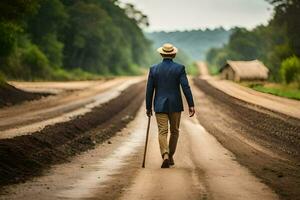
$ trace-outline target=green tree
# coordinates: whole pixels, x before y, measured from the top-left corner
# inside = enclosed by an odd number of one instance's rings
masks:
[[[2,56],[2,58],[11,54],[15,48],[16,46],[17,36],[21,31],[22,29],[17,25],[13,23],[9,22],[5,22],[1,21],[0,24],[0,47],[1,45],[0,52],[0,59]]]
[[[146,40],[141,30],[138,26],[136,21],[127,17],[125,11],[108,0],[98,1],[100,0],[88,0],[90,1],[72,3],[65,1],[65,5],[68,5],[69,21],[67,28],[64,31],[64,42],[65,46],[64,51],[65,58],[64,63],[70,69],[79,67],[91,72],[109,74],[109,73],[114,74],[129,73],[134,71],[133,66],[143,64],[147,55],[150,44],[148,40]]]
[[[256,42],[257,39],[254,34],[243,28],[237,28],[231,36],[229,42],[228,47],[231,51],[235,52],[235,59],[242,60],[249,60],[256,59],[258,55],[257,43]]]
[[[275,6],[275,13],[273,21],[273,23],[280,27],[286,27],[287,35],[289,40],[289,44],[292,50],[296,56],[300,57],[300,40],[299,36],[300,32],[300,1],[298,0],[267,0],[270,2]]]
[[[225,64],[226,60],[251,60],[258,59],[264,62],[270,70],[271,79],[279,81],[279,70],[282,60],[292,55],[292,52],[288,44],[288,39],[286,35],[286,32],[284,27],[279,28],[271,22],[268,26],[259,26],[250,31],[246,29],[242,28],[235,28],[230,38],[228,43],[221,48],[212,49],[208,52],[207,56],[207,60],[213,67],[218,66],[219,68]]]
[[[65,58],[64,62],[66,67],[72,69],[79,67],[86,70],[97,73],[109,73],[108,63],[112,53],[114,44],[116,41],[115,36],[119,31],[112,27],[111,20],[105,11],[95,3],[87,3],[78,1],[69,7],[69,12],[70,18],[68,27],[63,31],[65,32],[64,39],[65,48],[64,49]]]
[[[51,77],[51,68],[49,67],[49,63],[48,59],[42,51],[35,45],[29,45],[31,46],[23,50],[21,61],[23,63],[21,63],[24,68],[25,72],[23,72],[26,77],[27,75],[26,79],[34,79],[37,77],[40,79],[46,79]]]
[[[33,43],[37,44],[40,48],[45,54],[48,58],[51,65],[58,66],[62,66],[63,50],[63,43],[59,40],[59,36],[66,25],[68,17],[68,14],[66,13],[64,5],[58,0],[43,0],[37,13],[28,20],[28,25],[27,30]]]
[[[3,0],[0,5],[1,16],[0,17],[0,72],[4,73],[7,78],[22,79],[69,79],[75,76],[92,77],[91,73],[104,74],[132,74],[138,72],[138,67],[146,62],[150,48],[150,43],[145,37],[140,27],[147,24],[147,17],[135,9],[135,16],[132,18],[128,16],[125,9],[118,6],[117,1],[111,0],[86,0],[82,1],[64,0],[15,0],[13,1]]]
[[[300,86],[300,60],[297,56],[293,56],[288,58],[283,61],[280,70],[280,74],[283,81],[287,83],[296,82],[298,82],[299,88]]]
[[[0,14],[1,12],[0,19],[0,59],[2,59],[2,64],[4,58],[12,53],[16,46],[18,34],[20,34],[24,25],[24,18],[25,18],[35,13],[37,9],[39,4],[39,0],[13,0],[15,1],[7,0],[2,0],[0,6]]]

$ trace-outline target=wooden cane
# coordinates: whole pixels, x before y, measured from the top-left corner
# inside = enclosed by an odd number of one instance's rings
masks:
[[[146,136],[145,146],[144,153],[143,161],[142,168],[145,168],[146,152],[147,152],[148,139],[150,126],[150,120],[151,116],[148,116],[148,122]]]

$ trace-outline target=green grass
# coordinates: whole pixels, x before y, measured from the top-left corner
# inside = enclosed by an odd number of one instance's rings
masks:
[[[188,74],[192,76],[198,76],[199,75],[198,66],[197,68],[196,63],[191,64],[187,65],[186,69],[187,73]]]
[[[99,75],[98,75],[87,72],[82,70],[78,68],[73,70],[67,71],[63,69],[59,68],[60,69],[53,70],[52,74],[50,79],[52,80],[61,81],[71,81],[90,80],[94,80],[101,79],[104,77]]]
[[[274,95],[288,98],[298,100],[300,100],[300,90],[293,86],[277,84],[250,84],[247,86],[257,91],[266,93]]]
[[[218,75],[219,73],[219,68],[218,67],[213,65],[209,65],[208,69],[210,74],[214,76],[214,75]]]
[[[91,80],[95,80],[111,78],[111,76],[107,75],[106,76],[102,75],[94,74],[84,71],[78,68],[79,69],[68,70],[70,71],[65,70],[61,68],[56,68],[58,69],[51,69],[47,75],[43,77],[29,77],[31,78],[25,77],[27,78],[21,77],[17,78],[9,77],[8,75],[7,80],[0,70],[0,85],[4,83],[6,80],[23,81],[78,81]]]
[[[134,76],[142,74],[142,70],[139,66],[135,65],[131,65],[125,70],[118,70],[117,72],[113,73],[108,72],[96,73],[85,71],[81,68],[77,68],[70,70],[65,69],[62,67],[51,67],[47,66],[39,71],[39,73],[34,73],[29,69],[25,67],[20,67],[9,71],[4,74],[0,68],[0,84],[3,84],[6,80],[23,81],[79,81],[90,80],[109,79],[113,77],[122,76]]]

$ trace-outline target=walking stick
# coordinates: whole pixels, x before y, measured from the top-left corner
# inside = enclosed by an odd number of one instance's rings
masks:
[[[148,116],[148,122],[146,136],[145,146],[144,153],[143,161],[142,168],[145,168],[146,152],[147,152],[148,139],[150,126],[150,120],[151,116]]]

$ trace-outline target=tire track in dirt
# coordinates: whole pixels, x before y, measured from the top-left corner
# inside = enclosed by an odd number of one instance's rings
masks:
[[[81,89],[74,91],[67,91],[36,101],[27,102],[20,105],[0,110],[0,139],[11,138],[17,136],[29,134],[43,129],[45,126],[68,121],[73,118],[91,111],[91,109],[104,103],[116,97],[125,89],[132,84],[139,82],[142,77],[133,78],[125,77],[115,79],[101,83],[102,82],[93,83],[89,88]],[[61,86],[69,87],[68,82]],[[88,83],[82,82],[83,86]],[[81,87],[78,82],[77,88]]]
[[[54,164],[68,161],[68,158],[95,146],[94,141],[98,143],[104,141],[112,136],[118,131],[125,127],[127,123],[133,119],[137,112],[144,98],[143,90],[145,86],[145,82],[140,82],[129,87],[122,92],[119,96],[104,104],[95,108],[90,112],[69,121],[60,123],[46,127],[42,130],[28,135],[20,136],[13,138],[0,140],[0,185],[21,182],[33,176],[41,175],[44,170]],[[92,132],[96,128],[102,131]]]

